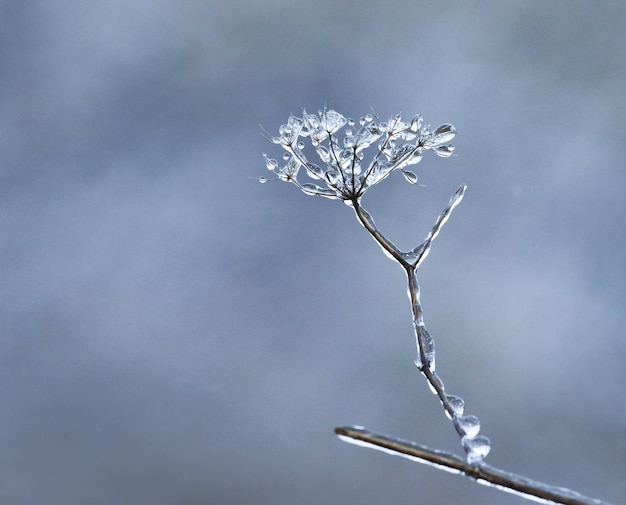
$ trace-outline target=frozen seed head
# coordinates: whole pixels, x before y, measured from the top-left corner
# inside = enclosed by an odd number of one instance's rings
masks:
[[[384,123],[370,113],[356,122],[331,109],[324,109],[315,114],[310,114],[304,111],[302,117],[290,116],[286,124],[280,126],[278,136],[270,137],[271,141],[284,149],[283,164],[264,155],[267,168],[281,180],[293,183],[307,194],[342,200],[348,202],[360,199],[367,189],[379,183],[395,170],[401,170],[405,179],[412,184],[417,184],[418,176],[406,168],[420,162],[425,151],[431,151],[441,157],[449,157],[455,148],[450,142],[457,132],[452,125],[445,124],[431,132],[418,114],[406,123],[399,114]],[[310,154],[316,155],[322,165],[310,162],[305,152],[306,144],[303,139],[308,139],[311,145]],[[298,178],[301,168],[313,182],[300,182]],[[365,161],[365,150],[375,145],[371,156]],[[339,133],[344,127],[343,140],[339,139]]]

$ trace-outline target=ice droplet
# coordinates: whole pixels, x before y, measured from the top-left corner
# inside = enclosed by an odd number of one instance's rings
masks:
[[[408,165],[412,165],[416,164],[420,162],[422,158],[422,154],[420,149],[416,150],[415,150],[407,162]]]
[[[449,142],[455,137],[456,131],[453,125],[445,124],[440,126],[434,131],[433,136],[434,134],[434,139],[433,139],[436,144],[441,144]]]
[[[464,401],[461,397],[454,395],[446,395],[446,399],[453,411],[453,415],[457,416],[462,416],[464,411]]]
[[[418,132],[422,125],[423,121],[421,116],[417,115],[411,121],[409,128],[411,132],[416,133]]]
[[[470,437],[466,436],[462,438],[462,443],[467,455],[467,461],[471,464],[481,462],[489,453],[491,449],[491,444],[489,438],[482,436]]]
[[[423,334],[423,341],[424,353],[427,360],[433,364],[432,368],[434,369],[435,349],[435,345],[433,339],[424,327]]]
[[[306,183],[299,186],[306,194],[312,195],[319,196],[331,199],[338,199],[338,197],[334,191],[328,188],[323,188],[315,184],[311,183]]]
[[[325,163],[329,163],[330,159],[330,154],[329,149],[322,145],[318,145],[317,147],[316,145],[316,150],[320,158]]]
[[[418,322],[414,322],[416,334],[420,348],[418,356],[418,360],[416,360],[416,365],[419,368],[426,366],[433,371],[435,370],[435,344],[433,339],[423,325]],[[424,356],[426,363],[422,363],[422,351]]]
[[[275,159],[271,159],[267,157],[268,156],[264,154],[265,162],[266,160],[266,165],[267,169],[271,171],[275,171],[278,167],[278,163]]]
[[[410,171],[402,169],[402,173],[405,179],[411,184],[417,184],[418,180],[418,176],[414,173]]]
[[[339,151],[338,159],[340,167],[344,170],[349,167],[352,163],[354,159],[354,152],[351,148],[347,148]]]
[[[311,163],[307,163],[306,167],[305,167],[309,176],[314,179],[322,179],[324,176],[324,172],[321,167]]]
[[[433,150],[437,156],[441,157],[446,158],[451,156],[454,150],[454,146],[450,144],[446,145],[444,145],[436,146]]]
[[[318,193],[323,189],[319,186],[315,184],[311,183],[303,183],[305,184],[301,184],[301,186],[302,190],[307,192],[314,193]]]
[[[339,175],[340,175],[338,171],[333,169],[330,169],[326,171],[324,175],[326,180],[330,185],[335,186],[339,183]]]
[[[456,422],[466,436],[472,438],[477,436],[480,430],[480,422],[477,417],[472,415],[466,416],[456,416],[455,418]]]
[[[339,113],[331,109],[329,110],[320,111],[321,126],[329,133],[334,133],[341,128],[347,123],[347,119]]]

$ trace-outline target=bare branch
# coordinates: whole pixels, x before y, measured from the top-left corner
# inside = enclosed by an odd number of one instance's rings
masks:
[[[483,463],[475,464],[468,464],[465,459],[448,452],[429,448],[416,443],[384,435],[371,432],[361,427],[339,427],[334,429],[339,438],[350,443],[383,451],[393,455],[405,457],[414,461],[433,466],[448,472],[463,475],[481,484],[514,494],[542,503],[554,503],[564,505],[612,505],[607,502],[585,496],[579,493],[566,488],[547,485],[522,476],[507,472]]]

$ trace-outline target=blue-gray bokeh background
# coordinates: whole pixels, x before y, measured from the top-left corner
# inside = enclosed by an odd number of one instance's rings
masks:
[[[403,248],[415,246],[461,182],[469,185],[466,197],[442,232],[420,274],[426,321],[438,345],[438,368],[450,393],[461,395],[493,443],[491,464],[618,503],[625,496],[626,452],[625,228],[626,4],[622,1],[415,1],[183,0],[86,2],[0,1],[0,398],[0,502],[7,504],[363,504],[518,504],[522,500],[421,465],[339,442],[332,433],[335,425],[357,424],[459,453],[459,439],[412,364],[415,352],[403,277],[341,203],[308,197],[282,182],[259,184],[249,177],[267,175],[261,153],[281,154],[259,134],[259,123],[272,132],[293,113],[329,106],[355,118],[373,109],[380,116],[421,113],[432,126],[451,121],[458,129],[456,157],[446,160],[428,156],[416,168],[424,187],[408,186],[398,174],[368,193],[364,203],[383,230]]]

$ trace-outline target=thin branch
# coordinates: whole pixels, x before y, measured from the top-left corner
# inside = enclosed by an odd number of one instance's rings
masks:
[[[446,223],[454,209],[462,200],[467,186],[463,183],[453,195],[445,208],[440,214],[424,242],[409,252],[403,252],[384,236],[376,226],[372,217],[361,205],[358,198],[350,201],[360,222],[378,243],[386,254],[400,264],[405,271],[408,281],[408,294],[410,299],[418,354],[416,364],[419,370],[425,377],[433,393],[437,395],[462,442],[471,461],[481,459],[490,451],[490,441],[484,436],[477,437],[480,427],[479,420],[474,416],[463,416],[463,400],[459,397],[446,394],[444,383],[435,371],[435,344],[424,324],[420,296],[420,289],[416,275],[416,271],[429,253],[433,240],[437,237],[442,227]],[[468,431],[468,422],[471,426]]]
[[[400,456],[453,473],[463,475],[481,484],[514,494],[542,503],[553,503],[563,505],[612,505],[607,502],[585,496],[577,492],[561,487],[552,486],[484,464],[468,464],[464,459],[449,452],[433,449],[408,441],[368,431],[363,427],[335,427],[335,432],[343,441],[383,451],[393,455]]]

